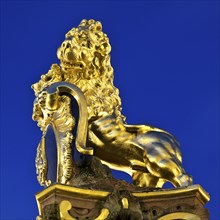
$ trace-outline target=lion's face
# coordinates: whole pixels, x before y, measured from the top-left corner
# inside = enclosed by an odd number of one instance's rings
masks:
[[[58,55],[59,60],[60,58],[62,68],[66,68],[68,69],[70,68],[81,69],[84,67],[85,67],[90,64],[94,57],[93,50],[90,45],[86,39],[79,38],[75,36],[65,40],[62,44],[57,53]]]
[[[102,32],[102,27],[100,22],[92,20],[87,21],[83,20],[78,27],[71,30],[66,34],[66,38],[58,50],[57,55],[60,60],[62,68],[65,71],[71,70],[75,72],[84,72],[92,69],[96,69],[102,66],[101,61],[102,63],[103,58],[109,54],[111,49],[107,35]]]
[[[60,60],[62,77],[62,80],[76,85],[84,94],[87,100],[89,119],[99,118],[105,115],[110,115],[114,114],[118,117],[122,117],[120,112],[121,110],[121,101],[119,95],[118,89],[113,86],[113,69],[110,62],[110,54],[111,48],[108,37],[102,30],[102,26],[99,21],[89,20],[83,20],[77,28],[73,28],[66,34],[66,38],[63,42],[58,50],[57,55]]]

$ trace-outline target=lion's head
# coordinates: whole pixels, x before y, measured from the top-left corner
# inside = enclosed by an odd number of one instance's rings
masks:
[[[84,19],[77,28],[73,28],[66,34],[66,38],[61,45],[57,52],[57,55],[60,60],[60,64],[62,69],[64,80],[72,83],[78,86],[85,94],[87,100],[89,115],[89,119],[96,118],[103,115],[116,114],[117,117],[121,117],[121,102],[118,89],[113,86],[113,69],[110,63],[110,54],[111,48],[108,37],[102,30],[102,24],[98,21]]]
[[[92,71],[93,73],[97,71],[100,73],[105,70],[102,68],[110,64],[102,62],[106,61],[104,62],[109,61],[109,55],[111,48],[107,35],[102,32],[102,26],[100,22],[92,20],[86,21],[88,20],[83,20],[78,27],[72,29],[66,34],[66,38],[58,50],[57,55],[60,60],[62,68],[66,71],[72,69],[85,72],[86,70],[91,72],[91,70],[96,70],[96,71]],[[90,77],[93,78],[92,74],[90,74]]]

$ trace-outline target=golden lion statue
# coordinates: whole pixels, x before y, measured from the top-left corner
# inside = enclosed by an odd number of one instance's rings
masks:
[[[82,20],[79,26],[70,30],[66,35],[66,38],[58,50],[57,54],[60,61],[60,66],[54,64],[49,72],[41,77],[40,81],[32,86],[37,97],[34,107],[33,119],[38,121],[38,124],[44,132],[50,116],[42,106],[43,100],[39,101],[44,96],[42,91],[53,83],[64,81],[76,85],[82,92],[86,99],[88,114],[88,140],[87,145],[93,149],[93,155],[99,158],[105,164],[114,169],[126,172],[132,176],[134,184],[143,187],[162,187],[165,182],[169,181],[176,187],[188,186],[193,183],[190,176],[186,174],[182,166],[182,160],[179,148],[179,144],[173,136],[166,131],[146,125],[127,125],[124,117],[121,113],[121,101],[119,95],[119,90],[113,85],[113,69],[110,63],[110,55],[111,48],[108,37],[102,30],[102,26],[100,22],[92,20]],[[71,120],[70,108],[64,108],[65,103],[69,103],[68,97],[62,96],[61,101],[60,114],[64,114],[66,110],[65,118],[65,123],[60,125],[59,116],[57,120],[60,128],[69,126],[69,133],[65,135],[65,140],[74,140],[70,132],[74,125],[74,120]],[[67,166],[71,166],[71,159],[69,159]],[[69,150],[66,158],[68,161],[68,155],[72,153]],[[70,178],[70,173],[67,174],[66,179]],[[68,143],[65,147],[69,149]]]

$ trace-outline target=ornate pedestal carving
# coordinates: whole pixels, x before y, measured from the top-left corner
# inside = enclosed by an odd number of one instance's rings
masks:
[[[55,184],[40,192],[36,196],[38,206],[40,215],[37,217],[42,220],[53,219],[69,220],[82,219],[97,219],[101,220],[110,219],[114,220],[125,219],[164,220],[175,219],[198,220],[209,220],[209,215],[208,210],[203,207],[209,201],[209,196],[200,185],[193,185],[185,188],[153,190],[145,189],[144,188],[138,192],[134,192],[126,190],[117,191],[117,190],[111,192],[99,190],[91,190],[73,187],[59,184]]]

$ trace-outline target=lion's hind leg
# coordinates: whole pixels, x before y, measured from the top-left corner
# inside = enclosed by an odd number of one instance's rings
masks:
[[[161,178],[172,183],[175,187],[181,187],[190,185],[192,182],[191,177],[188,176],[183,168],[181,163],[175,156],[171,154],[165,149],[161,143],[154,143],[149,146],[145,146],[144,161],[146,164],[146,166],[150,173],[155,176],[159,178]]]

